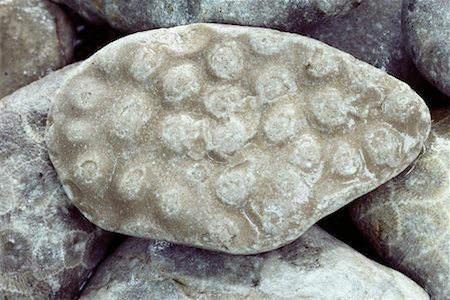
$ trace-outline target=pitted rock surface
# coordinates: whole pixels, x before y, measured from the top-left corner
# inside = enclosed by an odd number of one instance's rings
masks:
[[[71,59],[73,48],[73,30],[70,21],[60,7],[46,0],[0,0],[0,99],[21,87],[67,64]]]
[[[402,0],[377,0],[375,1],[365,1],[359,6],[345,15],[321,22],[313,26],[299,28],[298,32],[308,36],[322,41],[330,45],[353,55],[357,58],[373,65],[402,80],[415,85],[419,83],[423,79],[414,65],[404,41],[401,28],[401,20]]]
[[[219,253],[174,245],[169,243],[133,238],[128,239],[99,267],[81,296],[82,300],[95,299],[119,299],[124,300],[133,299],[250,299],[278,300],[285,299],[356,299],[430,299],[425,291],[411,280],[402,274],[372,261],[331,236],[315,225],[295,242],[278,250],[255,256],[239,256]]]
[[[450,299],[450,151],[450,116],[447,111],[447,117],[437,123],[433,124],[430,136],[425,146],[425,151],[411,168],[406,170],[400,175],[359,200],[351,207],[352,217],[355,223],[381,256],[393,267],[403,272],[420,284],[429,292],[433,299]]]
[[[107,230],[234,253],[249,254],[274,249],[294,240],[319,219],[373,189],[399,173],[418,155],[429,132],[430,116],[425,104],[408,86],[383,72],[355,59],[349,55],[309,38],[270,30],[236,26],[200,24],[138,33],[114,42],[83,63],[67,80],[55,100],[48,123],[50,156],[68,196],[89,220]]]
[[[56,90],[74,67],[68,67],[19,90],[0,100],[0,299],[74,299],[96,265],[104,257],[112,236],[88,222],[68,200],[52,167],[48,156],[44,138],[47,112]]]
[[[414,61],[417,67],[428,80],[448,96],[450,96],[450,0],[403,0],[402,21],[403,31],[409,46],[409,50]]]
[[[89,20],[96,22],[106,22],[113,27],[123,31],[134,32],[153,28],[168,27],[204,22],[266,27],[290,31],[295,30],[299,27],[319,22],[339,15],[343,15],[366,0],[293,0],[287,1],[265,0],[154,0],[129,0],[125,1],[109,0],[94,1],[90,0],[53,0],[53,1],[67,5]]]

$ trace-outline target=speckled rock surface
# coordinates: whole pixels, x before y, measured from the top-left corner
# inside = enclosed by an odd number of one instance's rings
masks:
[[[450,0],[403,0],[402,24],[404,33],[409,46],[410,53],[417,67],[428,80],[450,97]]]
[[[146,0],[130,0],[126,1],[110,0],[95,1],[89,0],[54,0],[57,2],[65,4],[72,8],[86,18],[92,21],[103,21],[120,30],[134,32],[154,28],[176,26],[202,22],[221,23],[266,27],[287,30],[293,30],[304,25],[319,22],[331,17],[344,14],[366,0],[292,0],[288,1],[266,0],[157,0],[150,1]]]
[[[430,299],[425,291],[404,275],[370,260],[334,238],[318,227],[314,226],[310,229],[297,241],[280,249],[257,256],[238,256],[179,246],[163,242],[131,238],[124,242],[98,269],[84,290],[81,299],[119,299],[123,300],[134,299],[269,299],[277,300],[284,299],[343,299],[347,300],[354,299]]]
[[[21,87],[67,64],[71,59],[73,48],[73,31],[70,21],[60,7],[45,0],[0,0],[0,99]]]
[[[68,67],[19,90],[0,101],[0,299],[72,299],[76,296],[93,269],[104,256],[112,236],[97,228],[86,220],[68,200],[50,163],[44,141],[47,111],[55,92],[72,67]]]
[[[423,286],[429,292],[433,299],[450,299],[450,116],[447,112],[447,117],[433,125],[429,140],[426,145],[426,151],[419,158],[412,168],[405,171],[400,175],[366,196],[355,202],[351,209],[354,222],[368,239],[377,251],[390,265],[406,274]]]
[[[418,155],[429,132],[430,116],[427,106],[408,86],[383,72],[323,43],[297,35],[248,27],[200,24],[138,33],[112,43],[82,64],[68,79],[55,100],[49,119],[49,154],[69,197],[87,218],[104,229],[136,236],[152,238],[239,254],[257,253],[277,248],[295,239],[319,219],[378,186],[399,173]]]
[[[346,15],[341,17],[331,19],[311,27],[304,28],[300,28],[298,32],[322,41],[328,44],[353,55],[357,58],[369,63],[383,70],[396,77],[411,83],[417,83],[419,73],[410,57],[404,42],[401,30],[401,12],[402,0],[372,0],[370,1],[365,1],[358,7]]]

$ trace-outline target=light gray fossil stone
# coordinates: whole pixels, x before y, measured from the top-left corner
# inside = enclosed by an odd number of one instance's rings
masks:
[[[299,28],[299,32],[322,41],[328,44],[353,55],[357,58],[369,63],[376,67],[386,71],[388,73],[407,82],[416,84],[422,80],[409,54],[404,41],[401,29],[401,16],[402,0],[373,0],[369,1],[364,1],[361,5],[344,16],[331,19],[306,28]]]
[[[73,29],[70,21],[59,6],[46,0],[0,0],[0,99],[21,87],[67,64],[71,60],[73,49]]]
[[[292,0],[288,1],[266,0],[132,0],[125,1],[115,0],[53,0],[67,5],[89,20],[99,22],[107,22],[113,27],[123,31],[129,31],[134,32],[153,28],[168,27],[204,22],[266,27],[284,30],[292,30],[305,25],[319,22],[331,17],[345,14],[365,0]]]
[[[417,67],[427,79],[444,93],[450,97],[450,0],[403,0],[402,23],[403,31],[408,44],[411,55]]]
[[[429,299],[428,295],[421,287],[401,273],[372,261],[330,235],[318,227],[314,226],[295,242],[278,250],[254,256],[239,256],[219,253],[162,242],[133,238],[126,240],[97,270],[83,292],[80,300],[101,299],[115,300],[160,299],[258,299],[267,300],[296,299],[324,300],[397,299]]]
[[[426,144],[425,151],[412,166],[400,175],[359,200],[351,208],[352,217],[355,223],[381,256],[393,267],[403,272],[420,284],[429,292],[433,299],[450,299],[450,115],[447,111],[447,117],[432,125],[431,135]]]
[[[15,92],[0,100],[0,299],[72,299],[77,295],[93,269],[104,256],[112,236],[88,222],[68,200],[62,188],[48,157],[44,135],[47,112],[56,90],[73,67],[72,66],[56,72]]]
[[[405,169],[418,155],[429,132],[430,114],[422,99],[405,84],[377,69],[323,43],[301,36],[267,29],[215,24],[200,24],[144,32],[128,36],[108,45],[82,64],[67,80],[55,99],[49,118],[49,154],[68,196],[89,220],[106,230],[239,254],[257,253],[277,248],[297,238],[316,221],[380,185]]]

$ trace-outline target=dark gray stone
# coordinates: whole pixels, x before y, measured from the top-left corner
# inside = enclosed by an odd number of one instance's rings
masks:
[[[353,10],[345,16],[334,18],[316,25],[298,29],[300,33],[315,38],[353,55],[357,58],[369,63],[377,67],[398,78],[413,84],[419,82],[421,78],[410,57],[404,44],[401,29],[401,10],[402,0],[374,0],[363,2],[360,6]]]
[[[97,1],[87,0],[53,0],[67,5],[91,21],[106,22],[118,29],[125,31],[137,31],[154,28],[175,26],[203,22],[222,23],[252,26],[258,26],[286,30],[293,30],[304,25],[318,22],[328,18],[347,13],[351,9],[359,5],[364,0],[295,0],[287,1],[265,0],[146,0],[130,0],[126,1],[110,0]]]
[[[99,267],[81,295],[81,299],[135,300],[144,299],[207,299],[230,300],[238,299],[257,300],[317,299],[324,300],[344,299],[348,300],[373,299],[429,299],[428,295],[414,282],[402,274],[370,260],[334,238],[315,225],[307,231],[300,239],[278,250],[254,256],[246,256],[232,255],[175,245],[169,243],[133,238],[128,239]]]
[[[412,58],[418,68],[429,81],[447,95],[450,96],[450,0],[403,0],[403,6],[402,21],[404,34],[406,38]]]
[[[62,188],[48,157],[45,141],[47,112],[56,91],[74,66],[70,66],[29,85],[0,100],[0,299],[72,299],[78,295],[80,289],[98,263],[104,257],[113,236],[96,227],[87,221],[69,201]]]

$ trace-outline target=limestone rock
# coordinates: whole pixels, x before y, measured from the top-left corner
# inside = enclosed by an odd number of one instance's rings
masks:
[[[108,23],[113,27],[121,30],[134,32],[153,28],[178,26],[194,23],[205,22],[267,27],[285,30],[293,30],[304,25],[319,22],[331,17],[344,14],[360,4],[364,0],[292,0],[288,1],[266,0],[147,0],[129,0],[125,1],[113,0],[94,1],[90,0],[53,0],[67,5],[89,20],[99,22],[103,21]]]
[[[70,21],[60,7],[45,0],[0,0],[0,99],[21,87],[67,64],[71,59],[73,48],[73,31]]]
[[[101,265],[87,285],[81,296],[81,300],[98,299],[220,299],[269,299],[273,300],[288,299],[349,299],[430,299],[425,291],[404,275],[370,260],[334,238],[318,227],[314,226],[305,233],[299,240],[278,250],[255,256],[238,256],[173,245],[169,243],[133,238],[127,240]]]
[[[393,267],[403,272],[418,282],[429,292],[433,299],[450,299],[450,149],[450,116],[447,111],[448,116],[432,126],[432,130],[424,152],[410,169],[405,170],[402,174],[356,202],[351,209],[353,219],[355,223],[381,256]]]
[[[73,67],[68,67],[27,86],[0,100],[0,299],[72,299],[76,296],[93,269],[104,256],[112,236],[97,228],[86,220],[68,200],[53,169],[49,160],[44,140],[47,111],[56,90]]]
[[[319,219],[380,185],[406,168],[418,155],[429,132],[430,116],[427,106],[408,86],[383,72],[323,43],[297,35],[263,29],[226,25],[200,24],[150,31],[131,35],[110,44],[86,61],[68,78],[55,100],[49,119],[49,153],[68,196],[89,220],[107,230],[239,254],[251,254],[274,249],[294,240]]]
[[[427,79],[444,93],[450,97],[450,0],[403,0],[403,7],[402,20],[403,30],[413,59],[417,67]]]
[[[377,67],[398,78],[414,84],[418,83],[419,73],[409,55],[402,36],[401,27],[401,14],[402,0],[373,0],[371,1],[365,1],[358,7],[347,14],[347,15],[321,22],[316,25],[304,28],[300,28],[298,32],[322,41],[328,44],[353,55],[357,58],[369,63]]]

